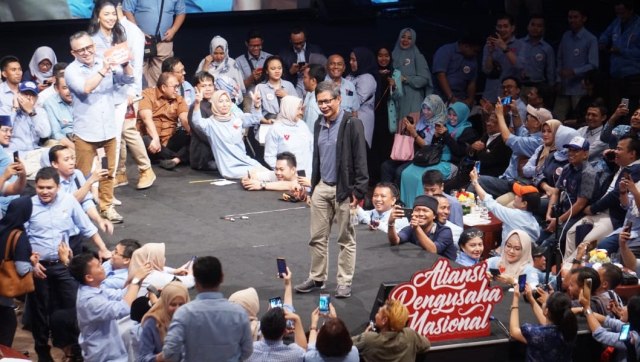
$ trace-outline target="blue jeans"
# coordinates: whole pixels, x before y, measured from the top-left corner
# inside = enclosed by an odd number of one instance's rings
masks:
[[[619,235],[621,234],[615,234],[608,236],[603,239],[597,244],[597,248],[600,249],[606,249],[609,255],[618,251],[619,247]]]

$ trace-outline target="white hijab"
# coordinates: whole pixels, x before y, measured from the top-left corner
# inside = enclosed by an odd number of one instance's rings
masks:
[[[298,114],[298,110],[302,103],[302,101],[299,97],[287,95],[288,96],[283,97],[280,104],[280,110],[277,116],[276,121],[280,121],[287,125],[292,125],[300,120],[296,118]]]
[[[29,69],[31,74],[35,79],[38,83],[42,83],[53,75],[53,67],[57,62],[57,58],[55,53],[52,48],[46,46],[42,46],[36,49],[30,61],[29,65]],[[48,71],[43,73],[39,69],[39,63],[46,59],[51,62],[52,66]]]

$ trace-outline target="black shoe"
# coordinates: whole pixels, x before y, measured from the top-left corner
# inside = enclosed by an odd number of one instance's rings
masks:
[[[325,288],[325,285],[323,281],[313,281],[315,280],[309,278],[302,283],[295,286],[294,288],[297,292],[302,293],[308,293],[314,290],[321,290]]]
[[[38,357],[37,361],[40,362],[54,362],[54,361],[50,353],[50,348],[49,346],[45,346],[43,347],[35,347],[36,352]]]

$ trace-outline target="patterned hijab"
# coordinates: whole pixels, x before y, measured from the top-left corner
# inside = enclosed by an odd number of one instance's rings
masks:
[[[156,321],[156,326],[160,335],[161,342],[164,342],[172,316],[170,316],[167,310],[170,304],[178,297],[182,297],[186,303],[190,301],[188,290],[184,284],[178,281],[174,281],[164,286],[164,287],[158,300],[144,316],[142,319],[141,324],[145,322],[148,318],[152,318]]]
[[[513,230],[508,234],[507,239],[508,240],[515,234],[519,238],[522,250],[521,256],[519,260],[513,263],[509,263],[506,258],[506,250],[502,251],[501,259],[499,263],[505,267],[504,273],[502,273],[512,277],[517,280],[518,276],[524,273],[525,266],[533,264],[532,253],[532,243],[531,238],[524,230]]]
[[[435,123],[439,123],[444,124],[446,120],[447,114],[446,106],[442,100],[438,95],[433,94],[426,96],[422,103],[422,107],[428,107],[432,112],[433,116],[429,119],[425,119],[426,123],[430,125],[434,125]]]
[[[216,90],[213,94],[211,98],[211,107],[214,119],[218,121],[228,121],[232,118],[231,108],[228,113],[222,113],[218,105],[218,101],[223,97],[226,97],[230,99],[229,95],[226,91],[220,90]]]
[[[229,56],[228,43],[225,39],[220,36],[216,35],[212,39],[210,43],[210,53],[212,56],[216,48],[221,47],[224,52],[225,56],[222,62],[218,63],[212,62],[211,65],[216,68],[208,70],[211,72],[216,74],[220,73],[224,73],[228,72],[231,65]]]
[[[292,125],[299,121],[298,117],[297,119],[298,110],[302,103],[302,99],[295,96],[290,96],[288,95],[282,98],[280,106],[280,110],[277,116],[276,121],[280,121],[288,125]]]

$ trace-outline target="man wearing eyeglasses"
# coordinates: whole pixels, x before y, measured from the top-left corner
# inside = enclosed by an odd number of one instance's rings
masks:
[[[138,121],[149,156],[152,161],[159,161],[159,166],[168,170],[174,169],[180,163],[188,163],[190,138],[189,133],[190,129],[187,118],[189,109],[183,97],[179,95],[180,83],[177,77],[173,73],[165,72],[159,76],[156,88],[148,88],[142,92],[143,98],[139,106]],[[184,128],[178,132],[178,122]]]
[[[82,31],[70,36],[71,52],[76,59],[65,69],[65,79],[73,97],[72,110],[74,121],[74,140],[77,167],[85,176],[90,173],[94,158],[101,147],[104,151],[108,164],[109,176],[101,179],[99,183],[99,203],[101,215],[113,223],[121,223],[123,219],[113,206],[114,171],[116,166],[116,135],[118,131],[115,120],[115,100],[116,86],[134,83],[134,70],[129,62],[118,64],[110,59],[103,59],[95,55],[95,45],[91,37],[86,32]]]
[[[311,265],[308,279],[295,287],[297,292],[306,293],[316,290],[324,289],[328,271],[328,243],[334,215],[339,229],[337,241],[339,247],[336,298],[347,298],[351,296],[351,286],[355,267],[356,243],[354,226],[350,222],[350,213],[353,208],[354,214],[359,201],[363,199],[368,189],[367,149],[362,122],[341,108],[340,88],[331,81],[322,81],[316,88],[316,100],[322,114],[315,123],[313,160],[311,210],[311,238],[310,243]]]
[[[319,64],[324,66],[327,62],[327,60],[323,53],[322,49],[318,46],[307,42],[306,31],[300,27],[294,27],[290,32],[290,46],[280,52],[280,56],[283,62],[283,68],[288,70],[288,72],[283,72],[283,77],[294,84],[299,97],[304,98],[305,93],[303,81],[304,70],[308,68],[310,64]]]
[[[255,86],[260,80],[263,73],[263,66],[265,61],[271,54],[262,50],[263,46],[263,35],[257,30],[253,29],[248,34],[245,44],[247,48],[247,52],[246,52],[235,59],[237,64],[241,71],[244,80],[244,84],[247,91],[245,94],[245,98],[247,101],[251,98],[246,95],[250,92],[254,90]]]

